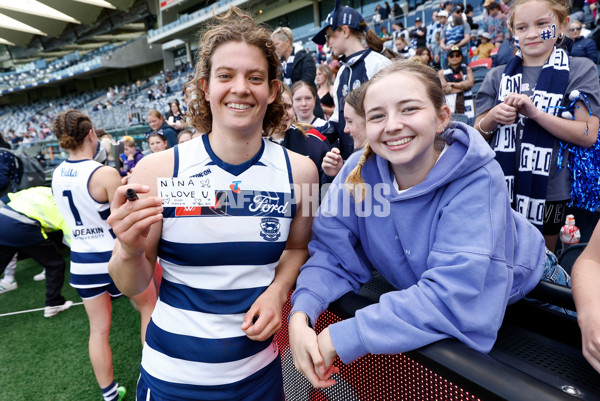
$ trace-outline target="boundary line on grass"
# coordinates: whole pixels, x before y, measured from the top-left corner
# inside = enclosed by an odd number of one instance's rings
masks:
[[[46,308],[43,307],[41,308],[39,308],[21,311],[5,313],[4,314],[0,314],[0,317],[2,317],[20,314],[28,313],[33,312],[42,311]],[[78,302],[80,303],[73,303],[72,306],[83,305],[83,302]]]

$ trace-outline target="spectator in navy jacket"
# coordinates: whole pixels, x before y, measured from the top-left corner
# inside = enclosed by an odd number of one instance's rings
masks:
[[[272,32],[272,38],[276,52],[282,63],[282,79],[286,85],[291,86],[300,80],[312,85],[316,93],[317,89],[315,82],[316,72],[316,65],[315,61],[310,53],[304,50],[296,50],[294,47],[294,38],[291,29],[287,27],[279,27]],[[325,115],[318,100],[315,106],[315,115],[321,118]]]
[[[573,42],[570,53],[571,57],[586,57],[592,60],[596,64],[598,61],[598,53],[597,49],[596,44],[592,39],[581,36],[581,32],[583,27],[580,21],[573,20],[569,25],[568,31],[568,35]]]
[[[160,133],[164,136],[168,143],[168,148],[174,147],[177,143],[177,132],[171,127],[167,123],[161,113],[157,110],[153,109],[148,112],[147,117],[147,121],[150,126],[152,130]]]

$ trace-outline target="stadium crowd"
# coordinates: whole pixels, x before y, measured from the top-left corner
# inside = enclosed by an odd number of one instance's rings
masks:
[[[336,6],[314,39],[318,52],[295,45],[293,31],[285,26],[269,31],[235,8],[206,31],[195,68],[186,63],[152,78],[54,101],[7,108],[0,117],[0,191],[5,205],[0,210],[2,224],[29,224],[22,237],[35,235],[34,243],[0,236],[0,274],[16,256],[47,248],[48,258],[35,259],[47,270],[46,318],[68,310],[72,304],[60,295],[65,266],[53,262],[56,251],[44,231],[79,230],[65,241],[71,248],[71,284],[79,291],[90,320],[90,359],[105,400],[121,400],[126,392],[113,378],[107,334],[110,330],[110,296],[125,295],[135,299],[142,316],[143,357],[137,396],[211,397],[222,392],[237,400],[254,390],[256,399],[283,399],[281,371],[272,337],[281,325],[281,308],[291,290],[290,342],[296,365],[315,387],[331,387],[336,355],[346,364],[368,353],[401,353],[451,336],[484,353],[492,347],[506,306],[520,299],[542,279],[570,287],[571,279],[553,256],[568,205],[598,208],[600,189],[576,177],[589,165],[568,162],[570,157],[598,147],[600,100],[594,18],[588,19],[581,5],[560,0],[515,0],[513,4],[484,0],[481,15],[462,3],[442,2],[427,25],[418,16],[413,27],[403,27],[403,8],[382,4],[369,24],[355,8]],[[70,154],[53,173],[54,198],[44,205],[57,219],[51,225],[32,213],[36,194],[24,185],[23,154],[2,149],[53,138]],[[352,319],[330,326],[317,336],[312,327],[329,303],[369,280],[374,268],[398,290]],[[600,319],[590,306],[600,302],[579,294],[577,305],[583,307],[584,356],[600,372]],[[148,124],[143,149],[129,135],[117,139],[106,133],[116,113],[122,127]],[[204,186],[213,191],[208,200],[168,194],[191,191]],[[320,213],[315,218],[302,185],[315,189]],[[0,283],[0,294],[18,289],[10,269]],[[81,231],[82,221],[91,216],[104,233]],[[234,204],[251,188],[254,202],[233,212]],[[239,367],[234,378],[219,378],[225,363]],[[225,356],[209,349],[228,340],[233,342]],[[199,363],[209,367],[195,377],[184,372]],[[186,344],[207,357],[194,360],[180,343]],[[383,220],[372,214],[377,205],[389,207]],[[191,177],[194,183],[174,188],[177,177]],[[455,227],[467,218],[474,224],[458,234]],[[392,327],[400,334],[384,340],[381,332]],[[216,277],[221,264],[235,272]],[[157,178],[165,182],[174,193],[157,187]],[[228,317],[226,323],[210,316],[213,312]],[[340,210],[348,201],[354,206],[349,212]],[[18,207],[19,196],[26,198],[26,206]],[[592,250],[583,256],[595,261]]]

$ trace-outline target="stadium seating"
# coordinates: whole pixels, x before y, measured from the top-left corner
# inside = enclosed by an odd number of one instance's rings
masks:
[[[469,65],[473,70],[480,69],[487,69],[491,68],[492,64],[492,59],[490,58],[484,58],[482,59],[478,59],[470,62]]]

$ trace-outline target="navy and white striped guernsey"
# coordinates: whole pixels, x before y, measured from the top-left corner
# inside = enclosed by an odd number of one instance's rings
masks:
[[[468,72],[466,64],[461,64],[462,77],[458,74],[455,75],[451,67],[443,70],[443,74],[448,82],[455,82],[466,81],[468,78]],[[464,100],[464,105],[465,109],[464,114],[470,117],[475,117],[475,112],[473,95],[470,89],[463,92]],[[448,104],[456,103],[457,94],[447,94],[446,99]],[[453,114],[456,110],[451,110]],[[449,102],[449,98],[453,99],[453,102],[451,99]]]
[[[230,165],[220,160],[211,150],[207,134],[174,148],[174,177],[200,177],[215,189],[217,204],[213,207],[164,207],[163,224],[158,253],[163,269],[163,277],[159,298],[148,326],[142,358],[141,378],[153,394],[170,399],[235,400],[251,400],[256,396],[257,388],[283,388],[278,349],[272,338],[263,342],[249,340],[240,327],[245,314],[256,299],[274,280],[274,270],[285,247],[291,222],[296,209],[290,163],[286,149],[263,138],[260,150],[252,159],[240,165]],[[278,394],[266,399],[281,399],[281,389]]]
[[[110,214],[110,204],[106,202],[98,202],[92,198],[89,192],[88,185],[91,175],[103,165],[90,159],[86,160],[72,161],[67,160],[61,163],[54,171],[52,181],[52,191],[58,208],[71,229],[71,247],[70,284],[76,288],[93,288],[113,283],[108,273],[108,263],[111,256],[115,241],[114,233],[106,221]]]

